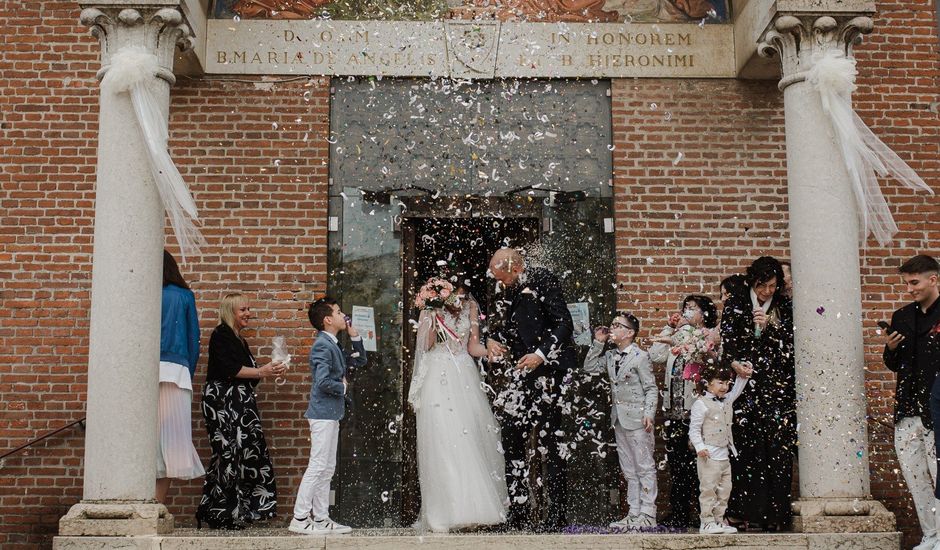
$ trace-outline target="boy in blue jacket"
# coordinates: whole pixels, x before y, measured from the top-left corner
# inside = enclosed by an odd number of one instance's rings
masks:
[[[308,318],[318,333],[310,352],[309,358],[312,380],[309,403],[304,417],[308,420],[311,434],[311,448],[309,462],[298,490],[292,519],[289,526],[291,532],[310,535],[344,534],[352,531],[351,527],[339,524],[329,518],[329,503],[330,483],[335,470],[340,421],[345,413],[346,373],[348,367],[361,367],[366,363],[367,357],[362,340],[355,328],[348,324],[346,317],[335,300],[325,297],[314,302],[308,309]],[[352,341],[353,353],[349,354],[349,365],[346,355],[339,345],[337,335],[342,331],[347,331]]]

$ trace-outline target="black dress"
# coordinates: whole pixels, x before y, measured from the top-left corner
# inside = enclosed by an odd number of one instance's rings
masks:
[[[699,525],[699,480],[697,474],[697,455],[689,440],[690,413],[685,404],[685,384],[690,383],[682,378],[686,360],[680,355],[676,357],[672,365],[670,396],[671,403],[665,414],[666,418],[662,432],[670,478],[670,514],[663,524],[677,528],[685,528]],[[671,368],[667,362],[666,368]]]
[[[791,489],[793,457],[796,449],[795,372],[792,304],[788,298],[775,297],[768,314],[769,322],[758,337],[754,336],[753,309],[749,293],[732,299],[725,307],[720,328],[725,359],[751,361],[754,367],[753,375],[742,394],[735,402],[733,434],[737,457],[732,457],[732,491],[726,515],[768,527],[787,528],[791,522]]]
[[[213,528],[238,529],[251,521],[272,518],[276,513],[276,487],[272,464],[268,452],[254,393],[257,381],[235,378],[235,374],[244,366],[254,367],[255,363],[247,344],[228,325],[220,324],[213,332],[210,339],[207,379],[203,388],[202,409],[211,446],[212,454],[205,478],[202,498],[196,515],[197,519],[207,522]]]

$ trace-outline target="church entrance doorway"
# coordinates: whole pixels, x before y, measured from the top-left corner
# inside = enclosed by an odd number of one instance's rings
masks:
[[[515,247],[530,250],[538,244],[541,226],[540,208],[512,208],[512,201],[489,200],[486,208],[475,217],[430,217],[448,212],[448,208],[435,205],[423,212],[421,207],[410,209],[413,213],[429,215],[409,217],[403,220],[402,233],[403,252],[402,257],[402,295],[405,311],[412,307],[417,290],[429,277],[447,276],[466,287],[480,305],[481,312],[493,311],[496,297],[494,280],[487,277],[488,263],[494,252],[502,247]],[[402,494],[401,511],[403,523],[408,525],[416,519],[420,506],[416,452],[415,418],[407,400],[413,368],[415,333],[411,325],[403,325],[402,366],[402,392],[401,396],[403,425],[402,444]],[[495,382],[485,375],[484,380],[491,386]],[[464,199],[460,199],[465,206],[472,203]],[[415,309],[412,317],[416,318],[420,312]],[[529,201],[518,201],[518,206]]]

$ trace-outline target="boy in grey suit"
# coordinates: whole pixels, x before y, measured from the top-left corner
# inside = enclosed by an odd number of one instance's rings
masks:
[[[627,483],[627,497],[630,513],[624,518],[609,525],[614,529],[655,527],[657,487],[653,429],[658,395],[649,354],[634,342],[640,327],[639,319],[629,313],[618,313],[608,329],[601,327],[595,330],[594,341],[585,359],[584,368],[587,372],[597,373],[606,369],[611,381],[611,419],[614,429],[620,466]],[[616,347],[604,353],[604,347],[608,338]]]
[[[346,317],[335,300],[325,296],[312,304],[307,312],[309,320],[318,333],[310,352],[309,359],[312,378],[309,403],[304,417],[308,420],[311,433],[311,450],[308,464],[299,487],[289,530],[301,534],[316,535],[349,533],[352,529],[331,520],[328,515],[330,484],[335,469],[339,424],[345,413],[346,375],[347,367],[360,367],[366,363],[367,357],[361,338],[355,328],[348,324]],[[351,338],[354,352],[347,356],[339,346],[337,335],[345,329]]]

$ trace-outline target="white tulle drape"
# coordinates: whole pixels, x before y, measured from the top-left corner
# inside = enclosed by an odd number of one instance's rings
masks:
[[[207,244],[198,227],[198,214],[196,206],[182,177],[167,151],[168,135],[167,121],[148,85],[160,68],[157,57],[140,46],[128,46],[112,55],[110,66],[101,83],[103,93],[116,94],[129,93],[139,126],[147,148],[150,168],[167,215],[177,239],[184,261],[187,254],[198,254],[200,246]]]
[[[873,234],[881,246],[888,245],[898,230],[888,205],[879,187],[877,176],[893,175],[906,188],[934,193],[928,185],[896,154],[875,135],[854,111],[851,104],[851,94],[855,89],[856,61],[840,51],[828,51],[816,58],[813,68],[809,71],[807,79],[820,94],[823,108],[830,120],[850,178],[857,203],[860,221],[860,241],[863,247],[869,233]]]
[[[408,397],[408,401],[414,410],[418,411],[420,407],[420,393],[427,374],[427,363],[423,360],[428,350],[427,343],[429,338],[437,338],[431,332],[433,313],[429,310],[422,310],[420,314],[417,329],[412,377]]]

